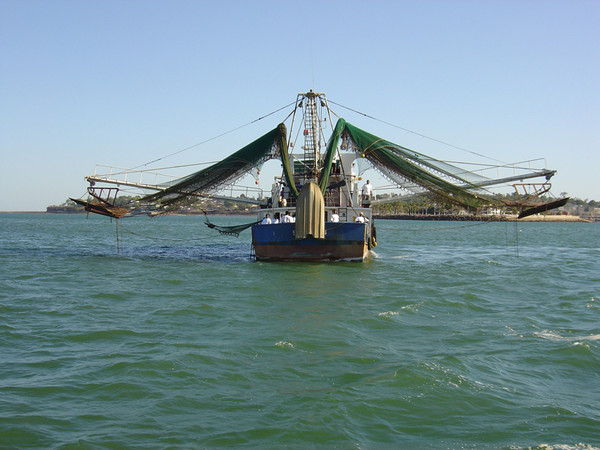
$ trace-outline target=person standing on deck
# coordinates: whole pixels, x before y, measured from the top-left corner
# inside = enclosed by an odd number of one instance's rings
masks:
[[[370,180],[367,180],[366,184],[362,187],[362,203],[367,205],[370,201],[372,197],[372,187],[370,183]]]
[[[331,215],[331,219],[330,217],[331,222],[339,222],[339,216],[337,212],[337,210],[333,210],[332,214]]]
[[[272,224],[272,219],[271,221],[270,215],[268,212],[260,223],[261,225]]]

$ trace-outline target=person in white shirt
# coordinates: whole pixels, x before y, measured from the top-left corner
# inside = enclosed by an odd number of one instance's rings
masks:
[[[370,183],[370,180],[367,180],[366,184],[362,187],[362,194],[363,202],[368,201],[372,198],[372,187]]]
[[[368,222],[368,219],[364,216],[363,212],[360,212],[359,216],[356,217],[355,222],[360,223],[364,223]]]
[[[260,224],[263,225],[268,224],[272,224],[272,219],[271,221],[270,215],[268,212],[263,219]]]
[[[337,210],[333,210],[333,211],[330,218],[331,222],[339,222],[339,216],[337,212]]]
[[[282,223],[291,223],[291,217],[289,211],[286,211],[281,220]]]

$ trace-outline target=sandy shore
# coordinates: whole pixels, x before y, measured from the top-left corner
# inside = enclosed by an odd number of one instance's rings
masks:
[[[548,216],[540,215],[535,215],[526,217],[518,220],[516,215],[510,215],[512,216],[507,216],[508,220],[517,220],[521,222],[588,222],[586,223],[593,222],[593,220],[582,218],[578,216],[564,215],[546,215]]]
[[[406,214],[402,215],[375,215],[376,219],[412,220],[452,221],[508,221],[531,222],[557,222],[570,223],[593,222],[593,220],[582,218],[578,216],[564,215],[536,215],[518,219],[516,215],[490,216],[460,215],[411,215]]]

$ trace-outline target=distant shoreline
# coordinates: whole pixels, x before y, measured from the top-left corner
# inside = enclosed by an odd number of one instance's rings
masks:
[[[506,222],[548,222],[571,223],[594,223],[594,219],[581,218],[580,216],[564,215],[531,216],[517,220],[517,215],[495,216],[450,215],[413,215],[404,214],[400,215],[373,215],[376,220],[412,220],[435,221],[483,221]],[[66,215],[89,214],[85,211],[58,211],[54,212],[46,211],[0,211],[0,214],[39,214],[62,215]],[[207,215],[218,216],[248,216],[255,215],[255,212],[237,212],[207,211]],[[187,216],[199,216],[204,215],[204,212],[181,212],[168,215]]]
[[[45,211],[0,211],[1,214],[47,214],[47,212]]]
[[[573,223],[593,223],[594,220],[583,218],[579,216],[565,215],[536,215],[518,219],[516,215],[490,216],[460,215],[406,215],[374,215],[374,218],[381,220],[414,220],[437,221],[479,221],[502,222],[550,222]]]

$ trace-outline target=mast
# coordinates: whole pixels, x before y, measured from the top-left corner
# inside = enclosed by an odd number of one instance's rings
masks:
[[[316,93],[311,90],[307,93],[297,95],[299,99],[298,105],[303,108],[303,126],[304,124],[303,135],[304,139],[303,150],[304,178],[308,180],[316,181],[319,175],[321,156],[321,142],[320,138],[322,129],[321,120],[318,108],[323,102],[317,104],[317,99],[321,99],[324,94],[320,93]]]

